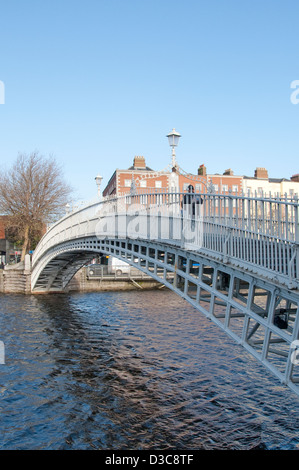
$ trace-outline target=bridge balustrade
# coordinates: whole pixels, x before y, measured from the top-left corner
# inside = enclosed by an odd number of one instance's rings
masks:
[[[292,288],[299,288],[298,264],[299,260],[298,198],[272,197],[264,198],[227,193],[225,194],[209,193],[189,195],[189,204],[183,204],[187,193],[169,192],[156,192],[127,194],[119,197],[112,197],[91,203],[65,216],[50,228],[40,242],[33,256],[33,267],[44,252],[63,242],[89,236],[123,238],[141,238],[149,240],[162,240],[190,251],[199,251],[224,262],[232,264],[246,270],[254,269],[257,274],[273,279]]]

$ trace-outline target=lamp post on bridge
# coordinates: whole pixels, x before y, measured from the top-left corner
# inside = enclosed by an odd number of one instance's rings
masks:
[[[176,165],[175,147],[178,146],[179,138],[182,136],[173,128],[171,132],[167,135],[169,143],[169,144],[172,148],[172,167],[175,167]]]
[[[177,172],[178,168],[177,167],[175,152],[175,148],[178,144],[179,138],[182,136],[177,132],[176,132],[174,128],[173,128],[172,132],[167,135],[169,143],[169,144],[172,148],[172,172],[170,176],[170,191],[175,192],[179,191],[179,176]]]
[[[95,178],[96,183],[98,190],[98,196],[101,200],[101,193],[100,189],[102,180],[103,178],[102,176],[98,174]]]

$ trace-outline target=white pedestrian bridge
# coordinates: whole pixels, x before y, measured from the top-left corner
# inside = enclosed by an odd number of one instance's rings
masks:
[[[229,193],[225,194],[208,193],[187,195],[176,192],[154,192],[150,193],[133,193],[121,197],[104,199],[85,206],[67,215],[50,227],[38,245],[33,255],[31,284],[33,292],[63,292],[76,272],[99,254],[106,254],[120,259],[148,274],[185,299],[203,314],[224,330],[284,383],[299,395],[299,312],[299,245],[298,198],[278,197],[259,198]]]

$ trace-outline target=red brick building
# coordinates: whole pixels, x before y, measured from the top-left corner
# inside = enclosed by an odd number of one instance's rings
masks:
[[[0,215],[0,263],[4,263],[5,264],[19,256],[21,252],[16,249],[15,250],[14,243],[10,241],[7,237],[7,230],[6,232],[7,224],[7,216],[2,215],[1,217]]]
[[[113,174],[103,192],[103,196],[117,195],[116,196],[128,193],[131,191],[132,185],[134,185],[140,189],[147,191],[155,189],[164,190],[168,188],[168,174],[157,174],[156,172],[146,165],[145,158],[142,156],[136,156],[133,161],[133,165],[126,170],[117,169]]]
[[[6,216],[0,216],[0,240],[6,239],[5,238],[6,221]]]
[[[214,187],[214,191],[217,193],[225,193],[230,192],[237,194],[242,191],[243,183],[243,176],[235,176],[233,171],[231,169],[227,169],[223,174],[213,174],[208,175],[208,179],[210,183],[212,183]]]
[[[120,195],[130,193],[133,186],[140,192],[155,192],[168,191],[172,188],[180,192],[186,192],[189,185],[193,184],[196,193],[204,193],[208,191],[208,187],[212,182],[215,192],[226,192],[230,191],[239,193],[242,189],[243,176],[234,176],[232,169],[225,171],[222,175],[218,174],[212,175],[207,173],[205,165],[200,165],[196,174],[189,174],[185,172],[178,167],[164,171],[156,171],[146,165],[144,156],[136,156],[133,161],[133,165],[125,170],[117,169],[113,174],[103,192],[103,196]]]

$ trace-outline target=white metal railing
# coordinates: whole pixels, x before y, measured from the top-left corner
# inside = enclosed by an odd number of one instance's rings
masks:
[[[223,261],[239,261],[239,265],[254,266],[265,274],[277,274],[292,287],[299,287],[299,259],[298,198],[245,196],[231,193],[223,194],[212,193],[192,194],[172,192],[145,192],[104,199],[85,206],[74,212],[68,214],[51,227],[40,241],[33,255],[33,267],[44,252],[62,242],[89,236],[143,238],[151,240],[162,240],[178,244],[188,250],[201,251],[223,256]]]

